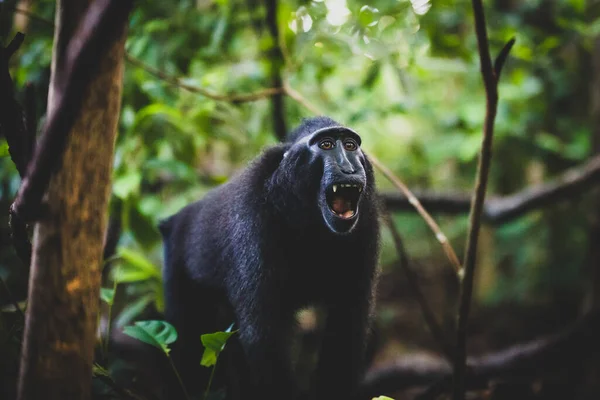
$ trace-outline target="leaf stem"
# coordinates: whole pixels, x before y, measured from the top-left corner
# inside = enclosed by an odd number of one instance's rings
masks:
[[[165,354],[175,375],[182,390],[185,398],[186,400],[190,400],[190,398],[185,387],[181,378],[171,358],[168,353],[165,352]]]
[[[208,396],[212,383],[216,368],[218,361],[218,356],[216,361],[214,365],[213,366],[209,379],[204,395],[204,400],[208,400]]]

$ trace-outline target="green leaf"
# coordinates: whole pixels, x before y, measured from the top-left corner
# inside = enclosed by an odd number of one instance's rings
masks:
[[[227,340],[238,331],[231,331],[233,324],[225,331],[221,331],[209,334],[202,334],[201,339],[202,343],[205,347],[200,364],[207,367],[214,366],[220,353],[225,347]]]
[[[394,400],[393,398],[386,396],[380,396],[378,397],[372,399],[374,400]]]
[[[132,326],[128,326],[123,329],[123,332],[129,336],[160,349],[167,354],[170,352],[168,345],[176,341],[177,339],[177,333],[174,327],[166,321],[154,320],[150,320],[148,321],[138,321]]]
[[[156,225],[149,216],[142,214],[138,208],[139,204],[132,201],[127,204],[128,217],[127,221],[129,229],[137,241],[144,249],[148,249],[160,241],[160,234]]]
[[[92,372],[94,376],[103,376],[110,377],[110,375],[109,371],[99,364],[98,363],[94,363]]]
[[[128,304],[126,308],[119,314],[119,316],[115,322],[115,326],[122,327],[130,322],[138,316],[141,312],[145,310],[148,305],[154,301],[155,296],[153,293],[149,293],[138,298],[132,302]]]
[[[113,277],[118,283],[134,282],[156,278],[157,279],[161,279],[161,273],[158,267],[157,267],[140,253],[123,247],[119,249],[118,255],[122,262],[122,266],[120,268],[116,269]]]
[[[101,300],[105,302],[109,305],[113,305],[115,293],[115,290],[112,288],[101,288],[100,290],[100,294]]]
[[[140,171],[129,171],[124,174],[116,176],[114,180],[113,187],[112,189],[115,196],[121,199],[125,199],[133,194],[139,193],[140,186],[142,178]]]
[[[3,140],[3,141],[0,142],[0,157],[4,157],[9,155],[9,147],[7,142]]]

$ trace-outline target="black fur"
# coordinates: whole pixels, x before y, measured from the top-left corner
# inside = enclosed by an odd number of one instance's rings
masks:
[[[296,310],[309,305],[323,305],[328,313],[315,381],[315,391],[317,399],[346,399],[360,379],[363,367],[365,340],[369,323],[378,254],[379,228],[372,166],[359,148],[345,159],[345,172],[334,154],[306,144],[306,138],[318,129],[340,125],[329,118],[320,117],[306,120],[290,134],[286,143],[269,148],[240,174],[163,222],[160,227],[165,243],[165,269],[166,317],[178,330],[179,338],[174,347],[173,356],[187,386],[192,391],[202,390],[194,385],[202,382],[200,334],[225,329],[233,319],[239,329],[238,339],[246,359],[235,363],[240,394],[249,399],[294,399],[299,396],[290,358],[290,341]],[[324,211],[323,191],[328,184],[341,180],[364,184],[357,215],[351,224],[334,217],[330,210]],[[333,228],[325,218],[334,219],[342,224]],[[225,311],[225,319],[218,318]]]

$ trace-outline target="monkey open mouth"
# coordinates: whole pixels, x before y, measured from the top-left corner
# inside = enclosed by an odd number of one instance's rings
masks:
[[[334,214],[338,217],[344,219],[351,219],[357,214],[358,203],[363,187],[357,184],[343,183],[330,185],[326,192],[326,196],[327,204],[330,210]]]

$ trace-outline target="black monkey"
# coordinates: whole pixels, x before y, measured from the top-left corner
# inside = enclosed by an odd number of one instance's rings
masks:
[[[224,329],[232,320],[218,321],[219,309],[229,310],[239,330],[238,338],[246,367],[239,382],[243,398],[278,399],[297,399],[298,393],[290,357],[290,335],[294,327],[296,310],[311,305],[325,306],[327,316],[314,385],[317,399],[347,399],[359,381],[363,370],[364,348],[370,317],[378,256],[379,226],[372,166],[360,148],[361,139],[357,133],[324,116],[306,120],[290,134],[286,142],[268,149],[237,176],[161,223],[160,229],[165,243],[164,275],[166,300],[166,317],[178,330],[180,336],[173,349],[173,356],[187,386],[193,390],[194,382],[200,382],[201,334]]]

